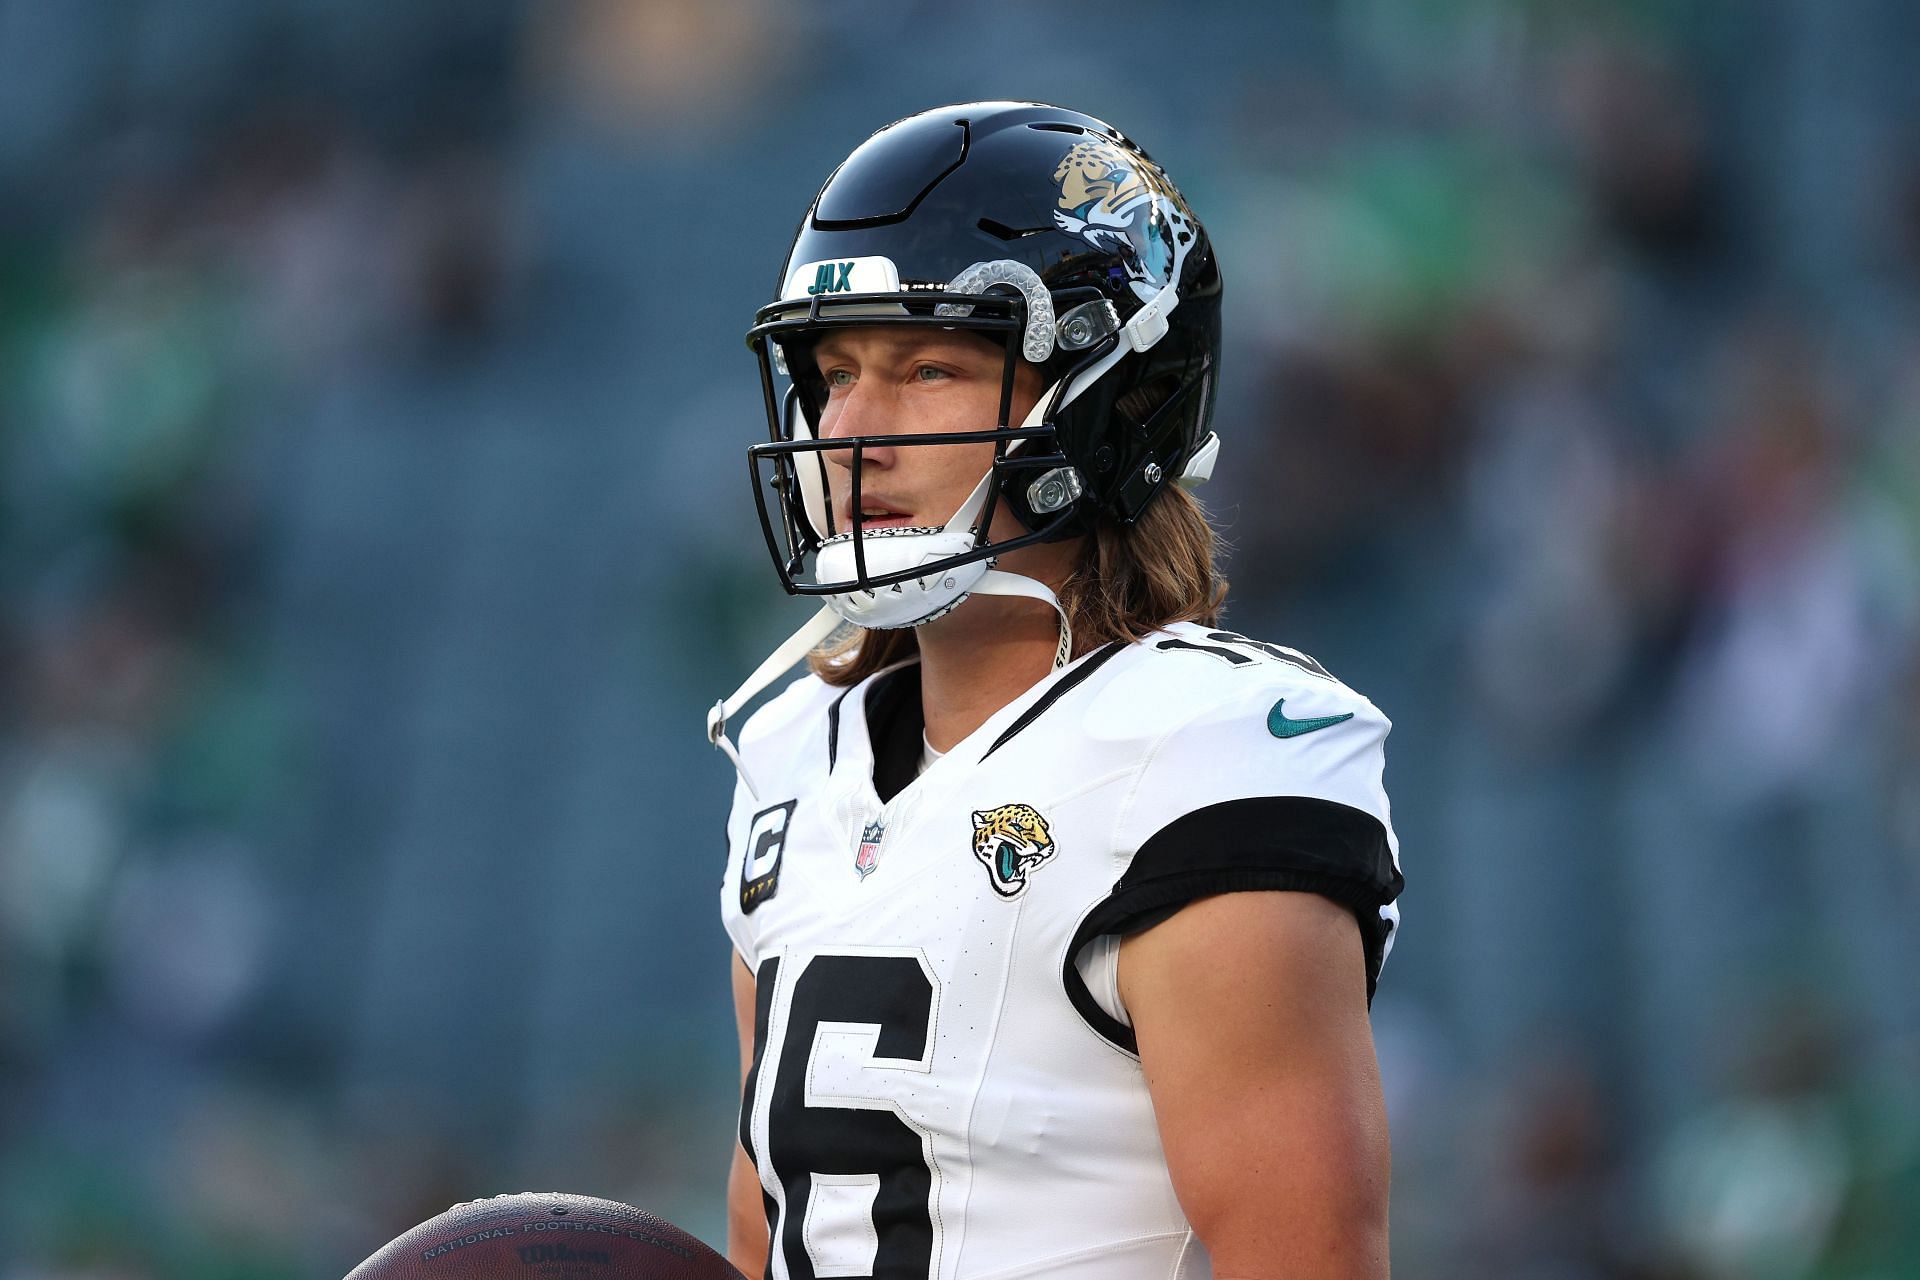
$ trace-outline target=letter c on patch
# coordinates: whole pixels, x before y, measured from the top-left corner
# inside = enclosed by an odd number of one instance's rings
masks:
[[[740,890],[740,905],[743,913],[750,913],[776,892],[782,853],[792,815],[797,805],[797,799],[778,804],[756,813],[746,834]]]

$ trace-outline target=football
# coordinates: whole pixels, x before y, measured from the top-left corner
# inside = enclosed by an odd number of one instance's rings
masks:
[[[572,1194],[543,1192],[513,1194],[462,1203],[396,1237],[353,1270],[348,1280],[745,1280],[722,1256],[688,1233],[643,1211],[618,1202]]]

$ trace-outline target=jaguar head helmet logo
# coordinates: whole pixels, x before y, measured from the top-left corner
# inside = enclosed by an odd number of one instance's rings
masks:
[[[1147,184],[1133,162],[1118,148],[1104,142],[1082,141],[1072,147],[1056,168],[1052,179],[1062,187],[1058,207],[1070,213],[1084,214],[1095,208],[1108,215],[1118,214],[1131,200],[1148,192]]]
[[[974,854],[986,868],[993,888],[1003,897],[1016,898],[1026,889],[1029,875],[1037,868],[1053,858],[1057,851],[1048,823],[1036,809],[1024,804],[1009,804],[989,810],[972,812]]]
[[[1102,252],[1116,253],[1124,260],[1132,290],[1145,303],[1163,286],[1178,279],[1188,251],[1194,240],[1194,226],[1184,201],[1162,170],[1144,155],[1102,138],[1089,137],[1072,144],[1051,175],[1059,190],[1053,215],[1056,226]]]

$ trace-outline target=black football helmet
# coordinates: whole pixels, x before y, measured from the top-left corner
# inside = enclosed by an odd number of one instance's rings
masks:
[[[1098,519],[1131,526],[1168,483],[1205,480],[1219,443],[1209,428],[1220,344],[1220,274],[1208,236],[1164,171],[1135,143],[1099,119],[1043,103],[985,102],[937,108],[888,125],[863,143],[829,176],[798,229],[772,302],[760,309],[746,339],[758,358],[771,440],[749,449],[757,508],[772,556],[788,593],[824,596],[845,619],[870,626],[913,626],[959,604],[1001,551],[1085,532]],[[818,439],[816,432],[827,393],[811,348],[832,327],[924,324],[977,331],[1006,346],[999,419],[973,432]],[[862,448],[981,443],[998,445],[992,470],[955,518],[940,528],[837,529],[824,478],[827,451],[850,450],[856,512]],[[1026,423],[1009,423],[1016,361],[1040,366],[1049,389]],[[993,543],[986,532],[1002,502],[1017,516],[1025,532]]]

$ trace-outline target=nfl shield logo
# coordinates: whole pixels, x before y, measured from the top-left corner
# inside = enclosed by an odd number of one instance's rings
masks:
[[[884,833],[884,823],[877,821],[865,825],[856,854],[854,866],[862,881],[877,868],[880,846]]]

